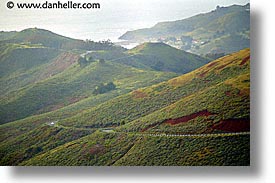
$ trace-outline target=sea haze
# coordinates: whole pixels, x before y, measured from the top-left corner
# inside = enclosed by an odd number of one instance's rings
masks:
[[[127,31],[142,28],[150,27],[159,22],[176,20],[186,18],[200,13],[207,12],[213,9],[218,5],[222,6],[226,6],[234,4],[245,4],[249,2],[248,0],[175,0],[164,1],[164,0],[112,0],[96,0],[92,1],[88,0],[76,0],[72,2],[98,2],[102,5],[100,9],[82,10],[19,10],[15,8],[10,10],[6,8],[6,1],[0,1],[0,31],[10,31],[15,30],[19,31],[31,27],[35,27],[47,29],[59,34],[74,38],[83,39],[89,39],[97,41],[110,39],[114,42],[118,42],[118,37]],[[22,2],[46,2],[42,0],[14,0],[13,3]],[[47,2],[54,2],[54,0],[50,0]],[[62,0],[65,2],[68,0]]]

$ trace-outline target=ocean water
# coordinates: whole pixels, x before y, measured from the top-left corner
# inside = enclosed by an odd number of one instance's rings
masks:
[[[80,10],[29,10],[10,9],[6,8],[6,1],[1,0],[0,5],[0,30],[3,31],[21,30],[32,27],[43,28],[65,36],[81,39],[88,39],[96,41],[109,39],[114,42],[120,41],[117,38],[127,31],[137,29],[150,27],[161,21],[171,21],[186,18],[201,13],[210,11],[216,8],[217,5],[224,6],[235,4],[241,4],[243,5],[249,2],[249,0],[171,0],[94,0],[73,0],[73,2],[98,2],[102,5],[100,9]],[[12,2],[46,2],[43,0],[15,0]],[[48,0],[48,2],[53,2],[56,0]],[[60,0],[65,2],[68,0]]]

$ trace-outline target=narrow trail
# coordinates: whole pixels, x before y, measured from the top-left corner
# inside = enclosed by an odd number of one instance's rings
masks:
[[[199,134],[174,134],[158,133],[154,133],[136,132],[122,132],[116,131],[112,129],[104,128],[85,128],[67,127],[56,123],[59,121],[56,121],[52,122],[46,123],[48,126],[61,128],[66,129],[78,130],[82,130],[94,132],[98,130],[105,133],[125,134],[132,135],[140,136],[157,137],[195,137],[193,138],[200,137],[224,137],[229,136],[246,135],[250,135],[250,132],[242,132],[224,133],[217,133]]]
[[[157,134],[147,133],[149,134],[143,133],[136,133],[136,135],[148,136],[153,137],[213,137],[228,136],[245,135],[250,135],[250,132],[236,132],[232,133],[220,133],[204,134]]]

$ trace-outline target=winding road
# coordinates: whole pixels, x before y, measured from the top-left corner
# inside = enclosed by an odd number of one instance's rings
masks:
[[[223,137],[228,136],[245,135],[250,135],[250,132],[240,132],[222,133],[217,133],[199,134],[175,134],[157,133],[153,133],[135,132],[122,132],[116,131],[112,129],[104,128],[97,128],[95,129],[85,128],[67,127],[56,123],[59,121],[52,121],[54,122],[49,122],[45,124],[52,127],[56,127],[65,129],[82,130],[94,132],[94,131],[98,130],[105,133],[111,133],[124,134],[128,134],[140,136],[160,137],[195,137],[193,138],[200,137]]]

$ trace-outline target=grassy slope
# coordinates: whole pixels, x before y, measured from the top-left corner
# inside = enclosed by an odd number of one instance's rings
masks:
[[[176,78],[163,83],[158,84],[151,87],[136,90],[128,94],[115,98],[83,112],[71,118],[65,119],[59,122],[67,126],[88,126],[93,127],[98,126],[102,127],[115,126],[130,122],[157,111],[191,95],[195,96],[207,89],[218,86],[227,80],[242,75],[247,75],[249,72],[249,64],[247,63],[241,66],[239,65],[243,59],[248,57],[250,53],[248,48],[239,52],[222,58],[185,75]],[[231,90],[230,85],[223,85],[220,90],[225,90],[225,88]],[[243,83],[246,88],[245,91],[249,88],[249,82]],[[158,117],[163,116],[163,113],[159,113]],[[195,105],[193,110],[198,110]],[[204,107],[198,105],[199,108]],[[215,107],[219,108],[220,106]]]
[[[4,77],[10,76],[13,72],[26,71],[32,69],[33,67],[37,67],[48,62],[52,59],[56,57],[60,52],[59,50],[44,47],[39,45],[25,44],[0,44],[0,48],[1,54],[0,52],[1,74],[1,78]]]
[[[4,142],[0,145],[1,152],[1,164],[12,164],[14,165],[21,161],[26,160],[33,156],[47,151],[66,142],[82,136],[87,135],[86,131],[78,131],[62,129],[51,129],[50,127],[44,126],[46,122],[57,120],[68,117],[77,113],[82,110],[99,104],[105,101],[132,90],[141,87],[154,84],[170,78],[176,76],[174,73],[164,73],[152,71],[146,71],[137,69],[116,63],[107,62],[103,64],[96,63],[85,68],[79,69],[77,65],[75,74],[82,77],[78,80],[86,82],[83,78],[87,76],[91,77],[95,77],[102,73],[106,73],[102,79],[110,78],[116,83],[118,88],[114,91],[96,96],[91,96],[76,103],[52,112],[29,117],[18,121],[1,125],[0,130],[1,132],[0,141]],[[51,80],[47,79],[38,86],[53,86],[49,84]],[[24,95],[22,104],[32,102],[37,100],[29,101],[31,100]],[[28,96],[35,97],[35,92],[27,91]],[[44,93],[49,94],[47,88],[39,90]],[[25,109],[31,105],[29,105],[20,111],[26,112]],[[77,93],[82,88],[75,88]],[[62,83],[57,81],[55,82],[60,84],[54,87],[58,87]],[[41,104],[43,98],[40,97],[39,104]],[[18,141],[20,141],[21,146],[18,148]],[[93,81],[93,79],[87,78],[88,81]],[[67,74],[62,73],[59,75],[63,75],[67,76]],[[70,134],[76,134],[71,138]],[[57,95],[53,91],[52,95]],[[88,75],[83,75],[82,71],[83,72]],[[95,65],[97,67],[92,70]],[[82,92],[87,91],[86,88]],[[61,140],[54,140],[56,139],[63,139]]]
[[[177,75],[168,72],[186,73],[207,63],[209,60],[171,47],[165,44],[147,43],[126,52],[116,50],[118,49],[110,50],[94,51],[98,57],[93,56],[94,59],[106,58],[106,53],[110,61],[100,65],[97,61],[85,67],[78,67],[77,62],[79,55],[75,53],[62,51],[31,44],[6,44],[2,45],[3,52],[1,60],[3,68],[1,83],[3,87],[1,90],[1,110],[0,115],[2,123],[24,118],[30,115],[52,111],[76,102],[90,97],[95,86],[107,82],[114,81],[118,87],[119,91],[110,93],[113,97],[143,86],[147,86],[170,78]],[[158,73],[153,70],[165,71],[167,73]],[[53,52],[46,54],[44,50]],[[26,56],[19,56],[23,54],[24,52]]]
[[[20,164],[21,165],[37,165],[41,166],[46,165],[65,165],[69,166],[76,165],[86,165],[90,166],[95,165],[112,165],[116,166],[121,165],[126,166],[161,166],[185,166],[214,165],[218,166],[227,165],[235,165],[240,166],[249,165],[249,136],[214,137],[206,138],[193,138],[189,137],[185,138],[170,137],[172,138],[162,137],[142,137],[124,134],[109,134],[98,132],[80,139],[70,142],[43,154],[37,156]]]
[[[62,69],[58,69],[58,67],[56,67],[57,59],[66,53],[55,49],[43,47],[38,45],[24,44],[2,44],[0,48],[1,50],[0,60],[1,66],[1,76],[0,80],[1,86],[1,98],[8,98],[8,94],[30,84],[40,81],[58,73],[62,71]],[[65,58],[63,62],[70,63]],[[53,65],[57,69],[52,69]]]
[[[178,73],[186,73],[191,71],[197,68],[202,66],[210,61],[210,60],[204,58],[184,51],[176,49],[168,45],[161,43],[144,43],[128,51],[129,55],[134,55],[133,59],[140,63],[150,67],[151,68],[156,70],[169,71],[175,72]]]
[[[228,131],[211,128],[226,119],[241,119],[232,126],[238,126],[242,119],[249,119],[249,48],[234,54],[229,55],[212,62],[192,72],[165,82],[135,91],[103,103],[97,107],[92,108],[72,118],[57,123],[72,126],[61,130],[73,130],[75,126],[79,128],[75,130],[86,132],[82,127],[88,126],[99,127],[107,127],[112,119],[125,120],[126,124],[110,124],[114,126],[121,125],[114,129],[120,133],[106,133],[98,131],[85,137],[69,142],[57,147],[53,141],[42,138],[42,143],[37,143],[30,139],[28,141],[29,146],[16,151],[12,149],[17,149],[19,140],[32,136],[34,140],[37,132],[41,136],[40,128],[45,128],[51,131],[60,127],[41,127],[22,134],[17,138],[11,137],[1,147],[2,155],[9,146],[12,152],[1,159],[2,164],[9,164],[13,162],[12,158],[17,155],[19,160],[14,164],[29,165],[249,165],[249,135],[210,137],[158,137],[140,136],[136,134],[146,129],[143,133],[193,133],[223,133]],[[205,109],[214,114],[209,116],[198,116],[185,123],[170,125],[161,122],[167,119],[172,119],[192,114]],[[23,154],[29,154],[33,157],[22,158]],[[53,150],[46,148],[52,143]],[[46,144],[45,152],[38,147],[43,148]],[[6,124],[6,128],[12,124]],[[91,132],[96,129],[90,128]],[[156,107],[151,110],[152,105]],[[126,134],[125,131],[132,131]],[[28,150],[30,145],[32,149]]]
[[[119,91],[123,93],[142,86],[147,85],[144,83],[157,82],[176,76],[174,74],[168,73],[160,73],[153,71],[146,71],[111,62],[107,62],[103,64],[95,62],[82,69],[77,63],[75,63],[61,73],[54,76],[28,86],[11,96],[7,97],[7,99],[2,100],[1,107],[1,118],[3,122],[6,122],[25,117],[35,113],[49,111],[62,107],[86,97],[93,95],[92,93],[95,87],[101,83],[106,83],[112,81],[116,84]],[[22,110],[17,110],[19,108]]]
[[[29,159],[36,155],[44,153],[54,148],[87,135],[88,135],[94,132],[92,130],[88,131],[82,131],[70,129],[63,129],[56,127],[52,127],[45,125],[43,125],[28,132],[21,135],[15,136],[11,139],[7,139],[0,144],[0,149],[1,149],[0,153],[1,165],[16,165],[21,162]]]

